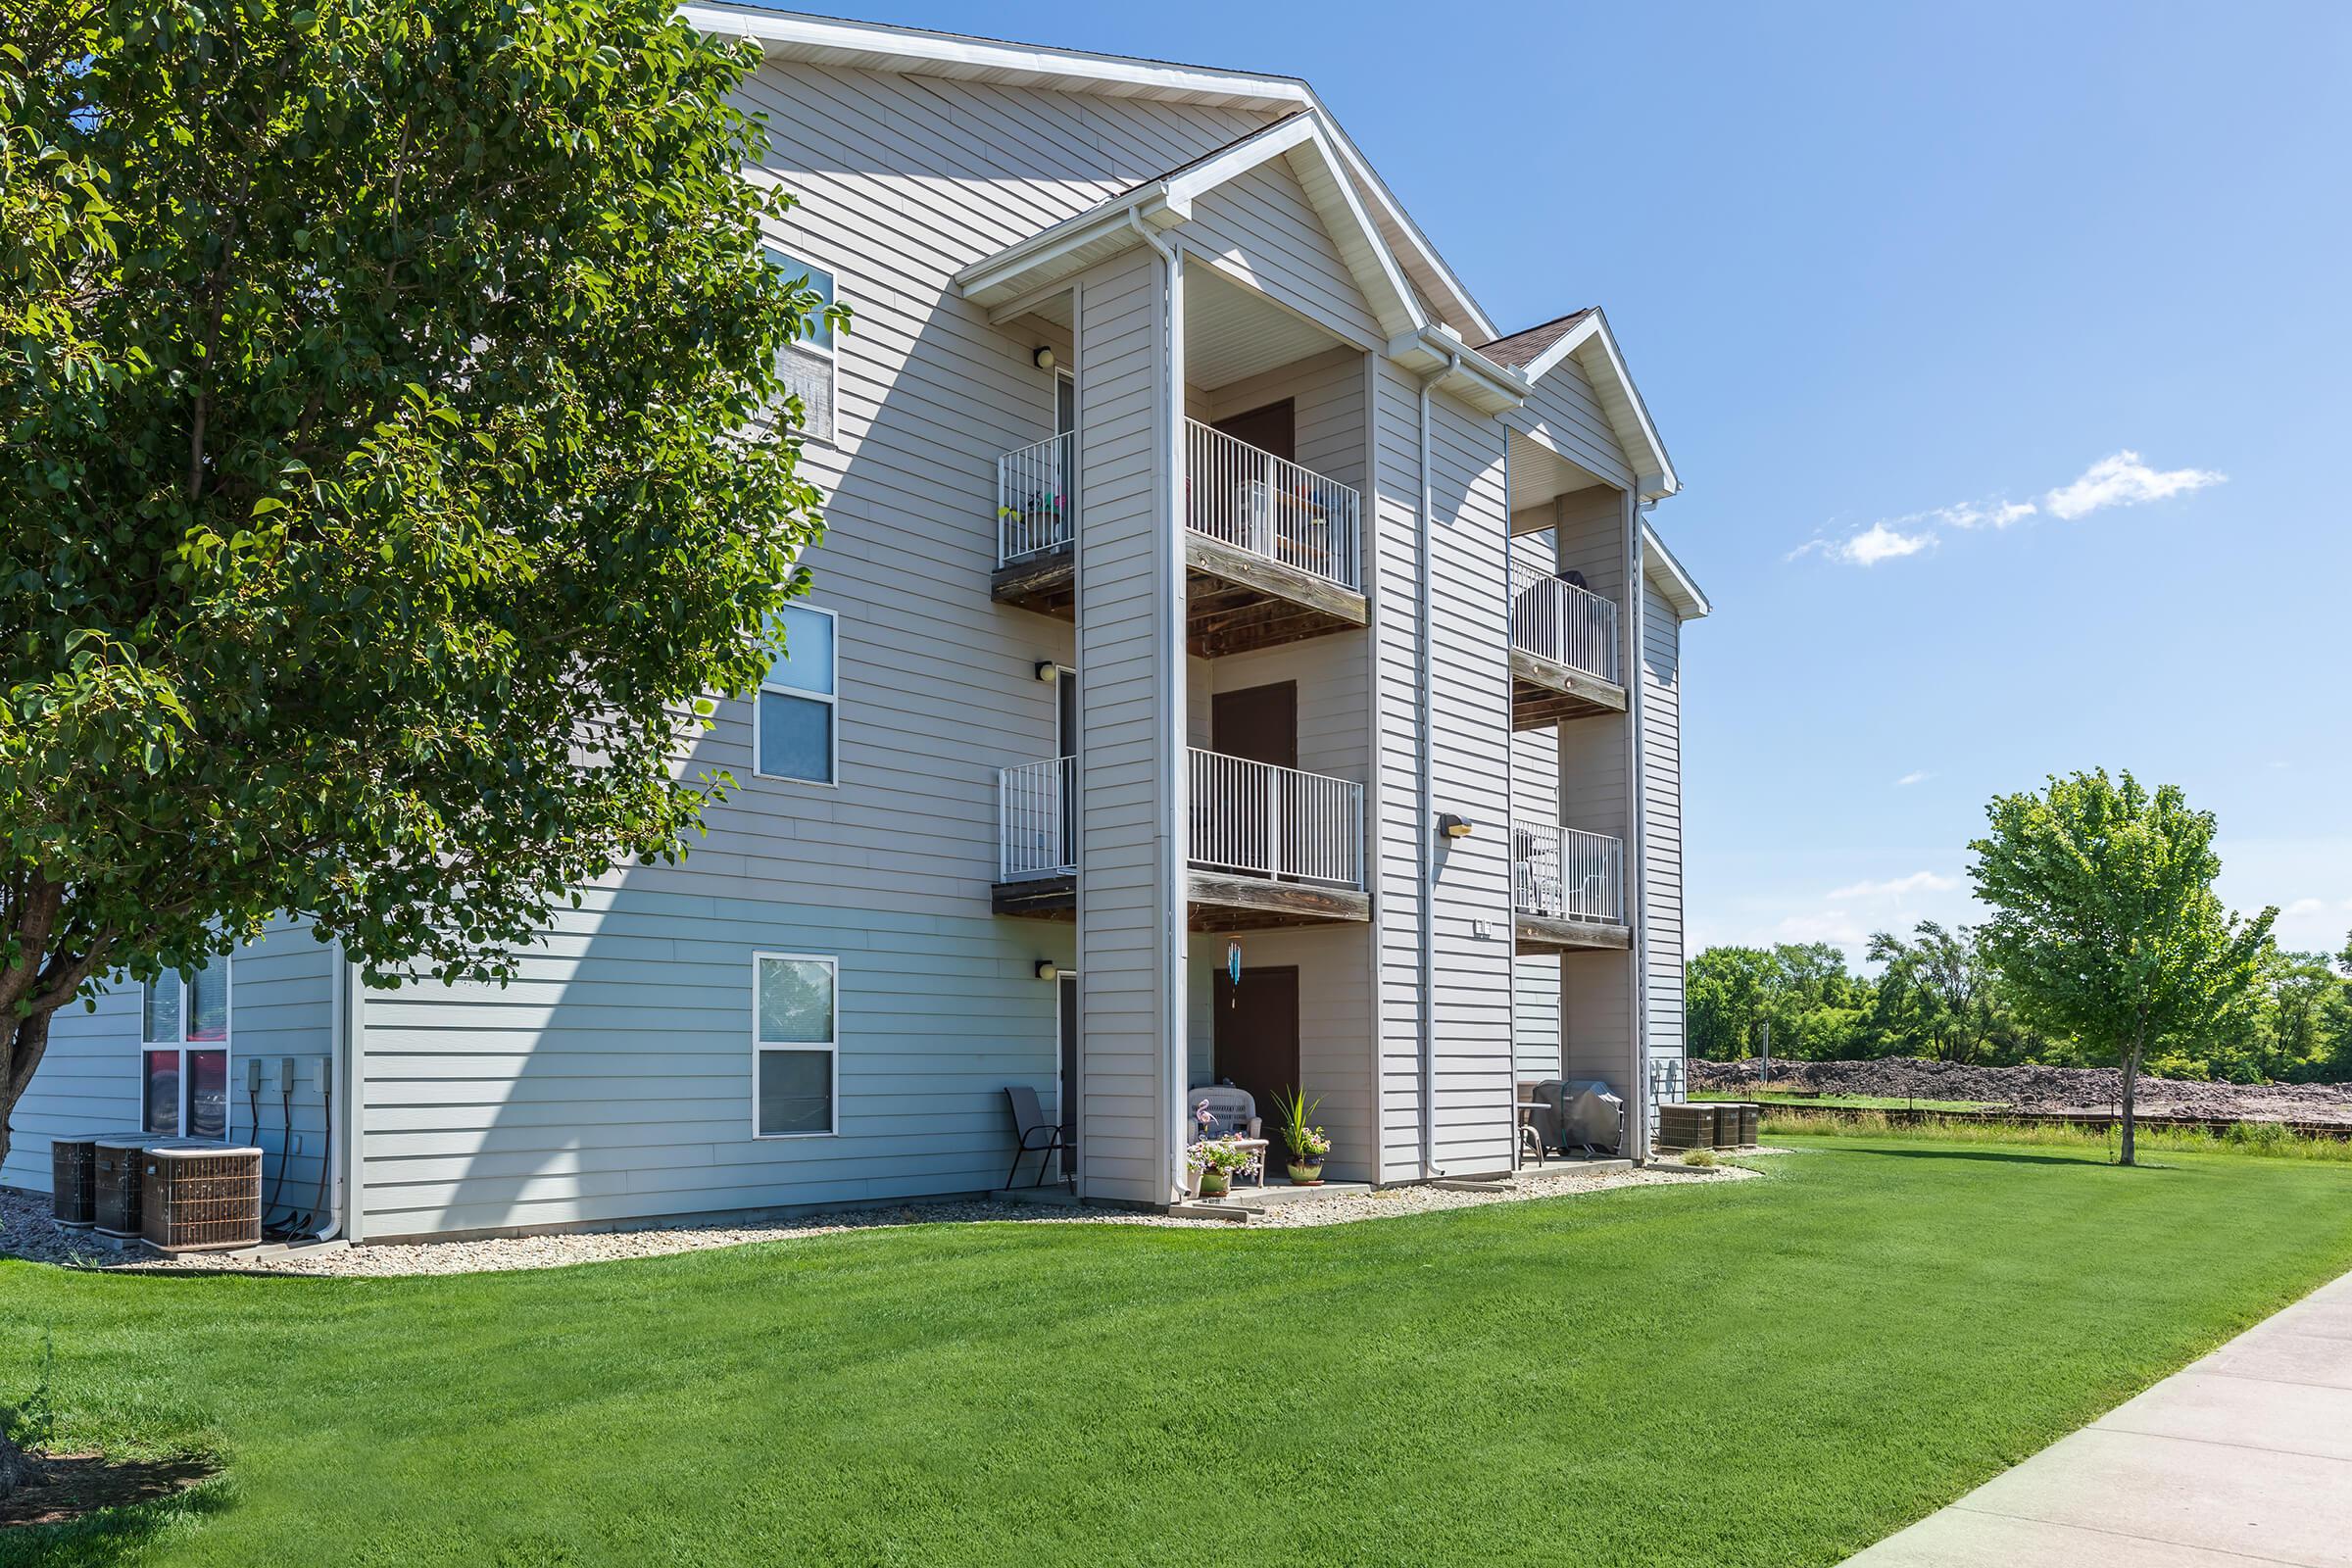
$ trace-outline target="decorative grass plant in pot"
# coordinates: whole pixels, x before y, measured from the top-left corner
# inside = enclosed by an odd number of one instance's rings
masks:
[[[1247,1166],[1250,1158],[1250,1152],[1239,1147],[1230,1139],[1204,1139],[1190,1146],[1187,1151],[1188,1166],[1197,1178],[1196,1187],[1199,1198],[1207,1199],[1226,1196],[1230,1191],[1233,1175]]]
[[[1294,1185],[1321,1185],[1323,1165],[1332,1146],[1326,1131],[1312,1121],[1321,1101],[1306,1102],[1300,1090],[1286,1087],[1274,1096],[1279,1131],[1290,1152],[1288,1175]]]

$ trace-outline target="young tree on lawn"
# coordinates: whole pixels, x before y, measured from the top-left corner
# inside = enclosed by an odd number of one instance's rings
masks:
[[[1994,910],[1979,934],[1983,952],[2007,982],[2027,1022],[2108,1050],[2123,1071],[2121,1162],[2133,1163],[2135,1080],[2146,1054],[2170,1042],[2210,1038],[2249,1017],[2258,1002],[2257,975],[2277,912],[2268,908],[2250,921],[2224,910],[2212,888],[2221,866],[2213,848],[2215,817],[2189,808],[2177,786],[2147,791],[2128,771],[2113,780],[2103,770],[2050,779],[2047,790],[1998,797],[1986,808],[1991,832],[1971,844],[1976,895]]]
[[[725,780],[676,765],[712,694],[750,688],[769,662],[773,613],[807,584],[798,557],[818,535],[817,495],[797,473],[799,403],[784,396],[777,357],[828,317],[811,289],[762,257],[761,234],[793,202],[743,172],[766,137],[729,99],[758,59],[751,44],[708,40],[661,0],[15,0],[0,35],[0,1131],[40,1065],[54,1013],[115,974],[144,980],[225,952],[280,911],[302,913],[366,966],[498,981],[560,898],[621,861],[672,858]]]

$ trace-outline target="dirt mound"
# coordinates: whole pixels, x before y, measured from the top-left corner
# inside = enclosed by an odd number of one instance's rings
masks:
[[[1784,1092],[1905,1099],[1984,1102],[2031,1111],[2113,1111],[2120,1101],[2121,1073],[2115,1069],[2084,1069],[2037,1065],[2000,1067],[1910,1058],[1864,1061],[1774,1061],[1769,1087]],[[2144,1114],[2320,1122],[2352,1125],[2352,1084],[2241,1086],[2142,1077],[2138,1081],[2137,1107]],[[1758,1089],[1755,1059],[1724,1062],[1692,1060],[1687,1066],[1693,1091],[1748,1093]]]

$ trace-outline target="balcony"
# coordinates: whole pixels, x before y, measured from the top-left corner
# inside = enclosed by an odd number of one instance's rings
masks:
[[[1188,650],[1197,657],[1214,657],[1273,646],[1367,624],[1362,579],[1361,498],[1354,489],[1194,420],[1186,420],[1184,502]],[[1006,454],[999,460],[998,566],[992,581],[992,599],[1061,618],[1074,618],[1075,438],[1065,434]]]
[[[1191,748],[1187,760],[1191,817],[1188,834],[1188,925],[1196,931],[1229,931],[1366,918],[1363,789],[1351,781]],[[1075,763],[1073,759],[1054,759],[1004,767],[1000,774],[1000,868],[993,903],[997,913],[1073,918],[1076,901]]]
[[[1617,838],[1564,827],[1515,825],[1512,831],[1512,878],[1517,951],[1523,955],[1585,949],[1627,949],[1631,942],[1627,924],[1623,842]]]
[[[1627,698],[1621,679],[1618,605],[1534,564],[1515,560],[1510,568],[1513,713],[1514,729],[1536,728],[1590,714],[1627,710]]]

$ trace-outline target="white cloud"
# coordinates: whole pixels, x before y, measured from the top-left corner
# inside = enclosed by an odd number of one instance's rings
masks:
[[[1927,514],[1935,520],[1965,529],[1984,527],[2003,529],[2037,514],[2038,508],[2033,503],[2012,503],[2005,501],[1986,501],[1942,508]]]
[[[2104,508],[2152,502],[2225,482],[2227,476],[2217,471],[2191,468],[2157,471],[2144,464],[2137,453],[2127,449],[2094,464],[2075,482],[2050,491],[2042,500],[2050,513],[2063,519],[2073,520]]]
[[[1791,552],[1787,559],[1793,560],[1808,554],[1820,553],[1827,559],[1843,564],[1870,566],[1886,560],[1900,559],[1930,548],[1936,542],[1933,532],[1904,533],[1883,521],[1841,540],[1817,538]]]
[[[1951,891],[1959,886],[1958,878],[1922,870],[1902,877],[1881,882],[1864,881],[1831,891],[1826,897],[1834,901],[1898,898],[1924,893],[1938,893]]]
[[[1898,778],[1895,782],[1896,787],[1909,787],[1924,782],[1933,776],[1932,772],[1925,770],[1914,770]]]
[[[2038,503],[1991,499],[1958,503],[1884,519],[1842,537],[1819,536],[1788,554],[1789,562],[1814,553],[1834,563],[1864,566],[1919,554],[1937,546],[1944,530],[2005,530],[2044,512],[2069,521],[2102,509],[2164,499],[2227,481],[2218,471],[2191,468],[2158,471],[2145,465],[2136,452],[2126,450],[2093,464],[2079,479],[2044,494]]]

